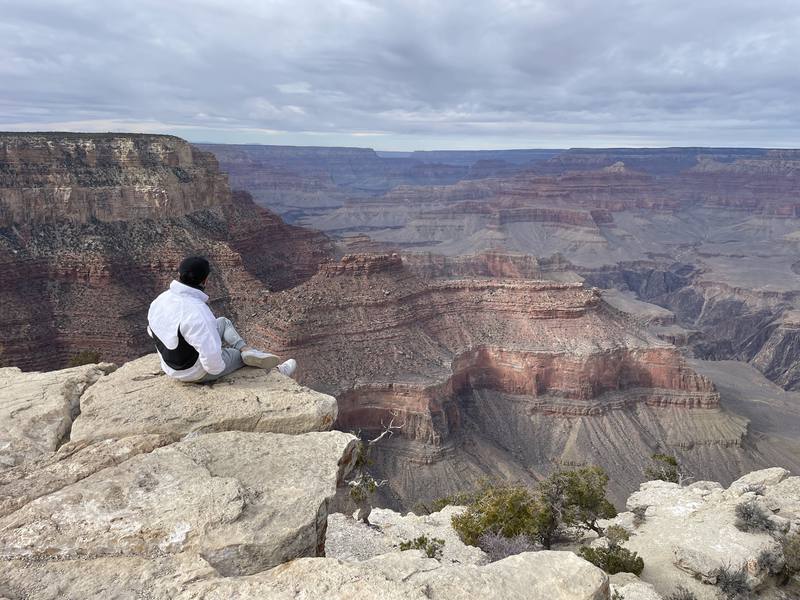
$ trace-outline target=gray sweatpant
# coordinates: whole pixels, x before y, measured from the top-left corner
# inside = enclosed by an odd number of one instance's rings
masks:
[[[230,319],[223,317],[216,318],[217,327],[223,344],[222,352],[222,356],[225,363],[225,369],[220,373],[215,375],[207,374],[201,379],[198,380],[194,383],[206,383],[215,381],[243,367],[243,363],[240,350],[245,345],[244,341],[235,329]]]

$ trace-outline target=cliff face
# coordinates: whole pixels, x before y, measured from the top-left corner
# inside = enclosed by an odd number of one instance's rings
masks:
[[[5,227],[61,222],[87,223],[94,220],[108,222],[138,219],[175,217],[225,204],[230,194],[225,176],[219,172],[214,155],[198,151],[179,137],[126,134],[87,135],[79,134],[0,134],[0,226]]]
[[[143,327],[149,302],[169,284],[182,257],[193,253],[207,255],[215,267],[208,287],[213,309],[235,317],[258,299],[265,289],[283,289],[310,277],[332,250],[327,238],[319,233],[286,225],[279,217],[254,205],[246,193],[231,193],[212,155],[194,149],[183,140],[167,136],[48,134],[0,135],[0,204],[3,222],[0,228],[0,276],[6,284],[0,292],[0,363],[26,368],[53,369],[81,350],[97,350],[104,359],[122,361],[152,349]]]
[[[690,348],[700,358],[749,360],[772,379],[793,390],[800,384],[792,366],[797,360],[796,328],[788,324],[800,307],[797,254],[800,237],[800,151],[722,148],[612,149],[578,149],[554,153],[522,166],[503,158],[505,167],[481,169],[478,158],[462,153],[437,155],[441,160],[469,166],[471,172],[455,183],[428,185],[413,181],[398,185],[384,178],[388,191],[352,195],[332,206],[293,210],[294,222],[320,229],[343,239],[343,244],[353,251],[397,251],[405,254],[409,264],[427,262],[428,274],[463,273],[471,260],[475,274],[498,273],[515,276],[533,272],[518,257],[551,258],[600,287],[617,287],[673,311],[675,328],[661,330],[662,337]],[[676,269],[686,269],[680,287],[663,288],[659,273],[672,280]],[[513,256],[505,262],[494,259],[478,269],[474,256]]]
[[[381,475],[390,480],[390,493],[382,500],[401,507],[469,488],[485,476],[532,481],[558,464],[600,463],[612,472],[619,498],[636,483],[642,465],[657,448],[684,449],[694,465],[705,463],[707,471],[727,472],[723,458],[747,454],[743,447],[747,422],[723,412],[713,383],[689,367],[676,348],[641,329],[632,319],[604,302],[598,292],[575,282],[530,278],[432,277],[429,267],[423,279],[396,254],[347,256],[341,262],[328,264],[304,284],[266,298],[247,334],[279,353],[296,357],[302,367],[299,376],[304,383],[339,397],[338,429],[376,431],[391,419],[404,424],[402,431],[376,450]],[[456,262],[464,269],[477,264]]]

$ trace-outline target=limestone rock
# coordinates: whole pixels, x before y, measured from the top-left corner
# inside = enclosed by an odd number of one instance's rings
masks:
[[[82,393],[102,377],[116,368],[110,364],[83,366],[51,372],[23,372],[16,368],[0,368],[0,471],[55,452],[59,443],[69,433],[74,417],[79,413],[79,400]]]
[[[200,555],[223,576],[258,572],[296,557],[321,555],[324,550],[327,503],[354,460],[355,436],[339,432],[310,433],[298,436],[236,432],[225,432],[199,436],[137,456],[33,501],[0,519],[0,558],[39,561],[55,558],[88,560],[111,556],[151,558],[185,551]]]
[[[0,517],[5,516],[35,499],[59,490],[105,468],[119,464],[138,454],[146,453],[175,440],[167,436],[153,435],[129,436],[120,440],[104,440],[92,444],[85,442],[71,442],[64,445],[53,455],[0,472]]]
[[[482,599],[491,600],[607,600],[609,591],[607,575],[599,569],[570,552],[541,552],[520,554],[483,566],[470,565],[446,566],[433,559],[424,558],[421,552],[409,551],[384,555],[362,562],[353,563],[332,559],[300,559],[268,571],[248,577],[221,578],[189,584],[177,598],[181,600],[221,600],[235,597],[245,599],[268,598],[278,600],[301,598],[324,598],[328,600],[349,600],[356,598],[390,600],[440,598],[450,600]]]
[[[110,377],[99,382],[81,400],[81,413],[72,430],[71,440],[96,440],[148,433],[181,435],[196,432],[201,433],[232,430],[297,434],[330,429],[337,416],[337,399],[301,386],[276,371],[244,368],[210,385],[186,384],[170,379],[161,372],[157,356],[152,354],[126,364]]]
[[[372,527],[356,520],[352,516],[339,513],[329,514],[326,547],[326,556],[343,560],[356,561],[366,560],[382,554],[400,551],[399,546],[402,541],[412,541],[422,535],[443,540],[441,563],[446,564],[470,564],[479,565],[488,563],[487,555],[479,548],[464,544],[451,525],[452,517],[463,512],[464,507],[448,506],[439,511],[428,515],[418,516],[412,513],[405,515],[386,509],[374,508],[369,516]]]
[[[789,470],[778,467],[774,467],[751,472],[745,475],[733,482],[729,487],[727,492],[730,497],[737,497],[750,490],[758,489],[763,486],[768,486],[775,485],[779,483],[789,476]]]
[[[43,561],[13,560],[0,562],[0,595],[7,594],[10,600],[119,600],[171,600],[178,592],[182,584],[196,578],[216,576],[216,572],[199,556],[186,553],[160,556],[151,559],[126,556],[111,556],[87,560],[75,559],[71,560]]]
[[[767,487],[764,496],[765,502],[770,509],[778,512],[778,515],[788,519],[793,523],[796,528],[800,528],[800,476],[792,476],[783,480],[778,484]]]
[[[646,507],[645,520],[634,531],[626,547],[638,553],[644,561],[645,567],[640,579],[653,585],[660,594],[667,595],[679,584],[693,591],[700,600],[716,598],[715,588],[711,584],[716,582],[716,569],[723,567],[746,569],[751,589],[759,587],[768,580],[768,571],[759,564],[758,558],[763,551],[781,556],[780,544],[767,533],[741,531],[736,526],[735,508],[738,503],[752,499],[767,503],[751,491],[743,495],[738,490],[746,484],[737,481],[727,490],[707,484],[684,487],[661,481],[651,481],[641,485],[640,491],[633,494],[628,501],[628,508]],[[743,479],[753,483],[765,482],[766,494],[779,485],[784,476],[770,469],[753,473]]]
[[[620,573],[609,576],[611,593],[617,592],[621,595],[623,600],[662,600],[662,596],[656,592],[655,588],[650,584],[643,582],[637,577],[630,573]]]

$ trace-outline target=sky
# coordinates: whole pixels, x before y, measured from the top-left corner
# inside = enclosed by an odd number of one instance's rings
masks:
[[[0,0],[0,131],[131,131],[175,134],[195,142],[242,143],[373,147],[380,150],[722,145],[727,146],[800,147],[800,0],[323,0]]]

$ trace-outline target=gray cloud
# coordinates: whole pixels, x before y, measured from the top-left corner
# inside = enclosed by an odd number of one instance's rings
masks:
[[[385,149],[642,145],[729,145],[800,146],[799,96],[800,6],[795,0],[766,0],[759,2],[660,0],[410,0],[388,1],[350,0],[121,0],[102,4],[94,0],[0,0],[0,130],[59,129],[94,131],[150,131],[174,133],[195,141],[248,142],[371,146]]]

